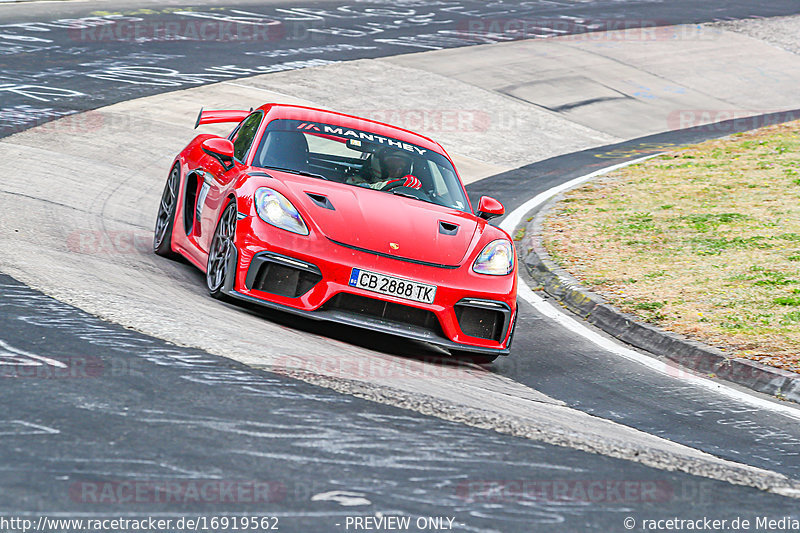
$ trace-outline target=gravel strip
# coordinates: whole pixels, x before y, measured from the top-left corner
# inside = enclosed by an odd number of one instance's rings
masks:
[[[743,34],[796,54],[800,54],[800,15],[760,19],[750,19],[713,23],[708,25]]]

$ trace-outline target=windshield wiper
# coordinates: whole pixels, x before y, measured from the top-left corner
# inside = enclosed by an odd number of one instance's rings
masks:
[[[424,199],[410,193],[397,189],[391,189],[389,192],[396,195],[409,198],[428,203],[435,203],[428,200]]]
[[[329,181],[329,178],[322,175],[301,170],[271,166],[267,166],[262,168],[272,169],[304,176],[310,177],[317,178]]]

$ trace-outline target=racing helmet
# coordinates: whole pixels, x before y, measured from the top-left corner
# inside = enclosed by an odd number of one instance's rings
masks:
[[[370,164],[373,177],[377,180],[383,180],[391,178],[400,178],[410,173],[412,166],[412,159],[410,155],[401,150],[385,147],[381,149],[370,158]]]

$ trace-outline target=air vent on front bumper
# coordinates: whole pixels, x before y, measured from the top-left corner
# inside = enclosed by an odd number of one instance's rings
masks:
[[[465,335],[500,342],[505,338],[511,316],[511,309],[504,303],[486,300],[468,298],[460,301],[453,307],[461,330]]]
[[[346,293],[339,293],[323,305],[323,309],[350,311],[362,315],[383,319],[393,322],[420,327],[433,332],[440,336],[444,336],[438,320],[433,312],[392,302],[387,302],[367,297]]]
[[[268,252],[263,252],[255,256],[251,262],[247,275],[245,285],[250,290],[255,290],[286,297],[299,297],[306,293],[322,279],[321,272],[315,265],[291,258]]]

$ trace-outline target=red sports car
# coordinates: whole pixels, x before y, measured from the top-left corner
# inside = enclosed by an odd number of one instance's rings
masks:
[[[209,134],[199,135],[176,157],[163,192],[155,229],[154,251],[161,256],[179,254],[204,271],[212,297],[245,301],[319,320],[332,321],[431,343],[448,349],[455,357],[485,364],[509,352],[517,311],[517,263],[511,237],[486,221],[505,212],[501,203],[483,196],[475,214],[450,157],[439,144],[423,136],[393,126],[338,113],[299,106],[267,104],[253,111],[201,111],[196,125],[227,122],[238,123],[227,139]]]

